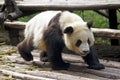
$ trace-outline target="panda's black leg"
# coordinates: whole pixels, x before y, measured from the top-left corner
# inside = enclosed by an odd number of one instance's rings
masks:
[[[19,54],[22,55],[20,56],[24,58],[23,59],[27,60],[25,61],[29,61],[33,60],[33,55],[32,57],[31,51],[35,48],[33,46],[32,39],[25,39],[17,45]]]
[[[54,48],[53,47],[49,49],[47,53],[48,53],[48,58],[51,63],[52,69],[57,70],[67,70],[70,64],[69,63],[65,63],[62,59],[62,55],[61,54],[62,50],[58,47]],[[59,45],[58,44],[58,46],[59,46]]]
[[[50,36],[49,39],[47,36],[46,40],[45,38],[46,46],[47,44],[46,49],[48,57],[49,62],[50,61],[52,69],[57,70],[67,70],[69,66],[69,63],[65,63],[62,58],[62,52],[64,45],[62,38],[58,36],[52,36],[54,35]],[[46,35],[48,36],[50,34]]]
[[[48,62],[48,56],[46,51],[42,51],[40,54],[40,60],[43,62]]]
[[[99,59],[98,61],[97,53],[93,45],[90,49],[90,53],[88,54],[84,57],[83,56],[84,61],[88,64],[88,68],[92,69],[101,70],[99,69],[104,69],[105,68],[103,64],[100,64]]]

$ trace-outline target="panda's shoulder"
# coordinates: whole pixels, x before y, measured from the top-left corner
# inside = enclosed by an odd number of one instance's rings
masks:
[[[72,19],[77,19],[80,20],[78,19],[82,20],[82,18],[80,16],[73,12],[67,11],[63,11],[62,15],[63,13],[63,16],[72,17]]]
[[[26,26],[35,25],[37,25],[40,24],[38,25],[43,24],[48,24],[48,23],[56,14],[62,12],[60,11],[46,11],[42,12],[38,14],[31,19],[27,22]]]

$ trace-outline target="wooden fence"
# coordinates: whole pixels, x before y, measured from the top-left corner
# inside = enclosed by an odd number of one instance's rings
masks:
[[[5,1],[4,5],[2,2],[3,0],[2,0],[1,0],[0,4],[1,8],[0,17],[0,23],[4,21],[4,19],[8,19],[12,21],[12,22],[7,22],[5,21],[4,23],[7,28],[7,29],[9,32],[9,34],[11,41],[12,44],[15,45],[19,42],[19,34],[18,34],[20,29],[24,29],[26,23],[22,22],[15,22],[12,20],[16,20],[19,17],[35,13],[36,12],[42,11],[45,10],[92,10],[96,11],[100,9],[108,9],[108,16],[107,16],[109,20],[110,28],[112,29],[104,29],[92,28],[92,32],[93,31],[95,36],[100,37],[110,38],[115,39],[120,39],[120,30],[116,30],[117,28],[117,20],[116,9],[119,9],[120,7],[120,1],[118,0],[99,0],[91,0],[93,1],[85,0],[87,1],[82,0],[78,1],[80,0],[57,0],[59,1],[53,0],[35,0],[37,1],[33,0],[29,1],[30,0],[22,0],[18,1],[18,4],[16,4],[15,0],[4,0]],[[116,40],[112,43],[118,44],[118,41]],[[6,12],[7,9],[7,14],[3,14]],[[0,25],[2,25],[1,23]]]

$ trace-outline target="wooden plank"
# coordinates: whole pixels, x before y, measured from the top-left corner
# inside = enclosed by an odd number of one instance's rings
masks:
[[[111,38],[116,39],[120,39],[120,30],[112,29],[106,29],[96,28],[92,28],[92,30],[95,36],[98,37]]]
[[[8,70],[0,69],[0,73],[4,74],[5,75],[11,76],[17,78],[19,78],[23,80],[55,80],[57,79],[52,79],[43,77],[39,77],[26,74],[15,72]]]
[[[7,28],[9,35],[10,40],[10,44],[15,46],[20,42],[19,37],[19,30],[15,28]]]
[[[81,56],[78,55],[66,54],[63,53],[62,55],[64,56],[62,56],[64,60],[71,63],[84,63],[84,61]],[[100,62],[101,63],[108,67],[120,69],[120,63],[119,62],[111,61],[100,59],[99,58]],[[37,51],[33,51],[32,53],[35,58],[38,57],[37,60],[39,57],[38,58],[40,52],[38,53]],[[44,64],[44,63],[40,62],[40,64]],[[45,64],[46,66],[48,63]],[[26,62],[25,62],[25,63],[29,64]],[[35,60],[36,62],[36,59]],[[82,65],[83,65],[84,64],[82,64]],[[119,71],[120,71],[120,70],[119,69]]]
[[[120,8],[120,4],[101,4],[103,5],[99,4],[93,5],[88,5],[74,4],[63,4],[53,5],[55,4],[57,3],[54,3],[54,4],[40,4],[42,5],[38,4],[18,4],[18,7],[23,11],[34,11],[49,10],[90,10],[105,9],[116,9]]]
[[[98,9],[116,9],[120,8],[120,1],[118,0],[90,0],[92,1],[86,0],[34,0],[28,1],[30,0],[25,0],[23,1],[19,1],[18,4],[19,8],[24,11],[29,11],[27,10],[31,11],[30,10],[34,11],[49,10],[89,10],[93,9],[91,10],[95,9],[93,10]],[[4,4],[2,2],[1,1],[0,5]]]
[[[81,76],[77,76],[66,74],[53,71],[35,71],[37,72],[31,71],[24,71],[28,74],[30,74],[36,76],[48,77],[59,80],[74,80],[72,79],[77,80],[95,80],[97,79],[86,78]]]
[[[26,22],[15,21],[13,22],[4,22],[4,25],[7,27],[11,28],[24,29],[26,24]]]
[[[47,63],[42,62],[39,61],[39,51],[35,51],[31,53],[34,54],[34,58],[35,58],[33,62],[37,64],[38,65],[33,65],[35,66],[39,66],[39,68],[37,68],[41,70],[37,70],[36,69],[32,71],[31,70],[31,69],[27,71],[26,67],[25,70],[23,70],[21,71],[22,66],[19,66],[19,68],[15,66],[13,67],[12,67],[13,65],[11,66],[12,68],[7,67],[0,67],[0,70],[6,70],[4,69],[8,70],[8,69],[13,71],[15,72],[19,71],[18,72],[22,73],[22,72],[32,76],[32,75],[38,77],[47,77],[56,79],[57,78],[59,80],[59,79],[62,80],[73,80],[73,77],[76,80],[85,79],[89,79],[87,80],[91,79],[106,80],[120,79],[120,67],[118,69],[117,67],[115,68],[108,66],[110,67],[105,67],[105,69],[99,70],[87,69],[85,63],[83,62],[79,62],[75,63],[74,60],[77,61],[81,59],[81,57],[77,55],[65,54],[64,53],[63,57],[66,62],[65,56],[71,64],[70,68],[66,71],[63,70],[57,71],[51,70],[50,64],[45,64]],[[10,57],[4,56],[10,61],[15,59],[18,60],[17,62],[13,61],[15,64],[16,65],[17,65],[19,60],[21,63],[19,64],[23,65],[27,65],[25,64],[29,65],[31,68],[33,64],[31,60],[31,62],[29,62],[31,64],[28,64],[28,62],[26,64],[26,61],[25,61],[20,57],[18,57],[20,55],[18,54],[15,55],[13,56],[14,55],[10,56],[12,55],[7,55]],[[89,76],[81,75],[76,73],[87,74],[89,75]],[[90,76],[90,75],[99,76],[97,78]],[[120,66],[120,64],[119,62],[116,64]],[[65,71],[66,72],[68,73],[66,75]],[[13,57],[15,56],[16,56],[17,57]],[[109,63],[104,63],[107,64]],[[14,68],[15,69],[11,69],[13,68]],[[46,70],[47,67],[47,72]],[[48,63],[50,62],[46,62]],[[7,64],[6,66],[8,66]]]
[[[120,79],[120,74],[119,76],[120,71],[119,68],[113,68],[105,67],[105,69],[99,70],[87,69],[85,63],[80,63],[82,62],[78,63],[80,62],[75,63],[71,62],[70,69],[69,67],[68,71],[73,72],[87,73],[101,77],[111,79]],[[32,66],[32,64],[36,66],[37,66],[41,68],[50,68],[50,65],[47,61],[47,64],[43,62],[39,61],[38,57],[37,60],[34,60],[33,63],[31,63]],[[75,59],[76,58],[78,59],[77,62],[80,58],[81,59],[78,55],[77,57],[75,56],[67,55],[63,55],[63,57],[66,57],[68,56],[70,58],[66,58],[69,60],[70,60],[70,61]],[[46,73],[47,74],[36,73],[35,75],[37,76],[48,77],[53,78],[57,75],[53,76],[49,75]],[[25,63],[24,61],[19,59],[17,62],[20,61],[18,62]],[[64,58],[65,62],[67,60]],[[106,62],[105,66],[107,64]],[[29,75],[29,70],[28,73]],[[67,80],[69,79],[68,77]],[[34,73],[32,74],[34,75]],[[53,74],[52,72],[51,74]],[[63,78],[65,78],[64,76]],[[59,80],[59,77],[58,78]],[[76,78],[78,80],[79,78],[78,79]],[[78,58],[79,57],[79,59]]]

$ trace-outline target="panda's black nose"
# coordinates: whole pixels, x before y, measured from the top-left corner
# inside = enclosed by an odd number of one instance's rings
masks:
[[[82,51],[87,54],[90,52],[88,51]]]

